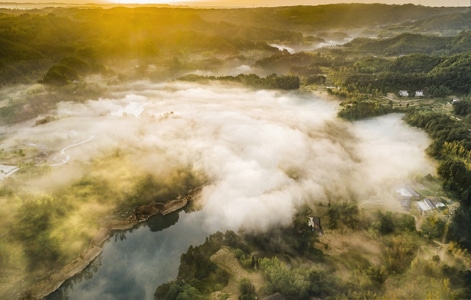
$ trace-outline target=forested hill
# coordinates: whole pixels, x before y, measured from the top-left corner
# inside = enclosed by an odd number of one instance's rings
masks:
[[[265,56],[271,55],[278,50],[268,45],[272,43],[282,43],[301,46],[336,39],[344,40],[352,35],[363,34],[377,36],[393,25],[398,26],[412,20],[430,20],[463,14],[463,8],[437,8],[409,5],[356,4],[338,5],[279,7],[247,9],[199,9],[164,7],[117,7],[49,8],[26,11],[10,10],[0,10],[0,84],[41,80],[49,69],[59,63],[61,67],[52,70],[45,80],[54,81],[74,80],[86,72],[106,72],[109,59],[143,59],[159,57],[169,60],[164,63],[166,69],[181,69],[182,65],[175,57],[190,53],[207,53],[229,55],[254,55],[246,51],[257,51]]]
[[[392,30],[396,30],[414,32],[436,32],[453,34],[457,31],[468,30],[470,25],[469,26],[469,21],[471,17],[471,13],[468,9],[464,9],[459,12],[442,15],[436,15],[428,18],[407,22],[398,26],[392,26],[388,29]]]
[[[339,29],[350,29],[355,28],[381,26],[428,19],[431,17],[463,12],[463,8],[443,8],[418,6],[410,4],[404,5],[364,4],[330,4],[332,5],[310,6],[300,6],[269,8],[247,9],[218,10],[220,11],[208,10],[200,13],[208,20],[243,24],[252,26],[272,28],[288,28],[302,31],[307,30],[311,31]]]
[[[344,46],[373,54],[379,54],[387,56],[394,56],[415,53],[424,53],[442,55],[449,55],[469,51],[471,48],[471,32],[465,31],[455,36],[444,36],[446,37],[428,34],[428,35],[409,33],[403,33],[391,38],[380,39],[358,38]]]

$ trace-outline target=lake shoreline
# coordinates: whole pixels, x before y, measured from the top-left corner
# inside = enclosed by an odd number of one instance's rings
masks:
[[[95,260],[103,251],[103,244],[110,238],[113,231],[119,231],[128,230],[148,220],[149,218],[158,214],[166,215],[184,208],[189,202],[193,200],[201,188],[196,188],[189,191],[187,195],[183,197],[175,199],[165,203],[155,201],[148,204],[136,207],[131,215],[122,220],[116,219],[107,220],[102,222],[101,227],[97,235],[91,241],[89,247],[85,250],[75,259],[66,265],[58,272],[51,275],[47,278],[33,285],[31,288],[24,292],[21,298],[26,299],[42,299],[59,289],[64,282],[81,272]]]

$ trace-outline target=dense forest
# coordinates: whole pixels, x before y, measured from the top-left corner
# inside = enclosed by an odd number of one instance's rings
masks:
[[[286,299],[339,298],[392,298],[466,299],[471,297],[471,259],[468,253],[471,248],[471,121],[471,35],[470,10],[466,8],[435,8],[411,5],[341,4],[332,5],[243,9],[201,9],[166,7],[103,7],[89,6],[70,8],[53,7],[29,11],[0,9],[0,126],[10,126],[31,120],[36,127],[55,120],[47,114],[63,100],[78,103],[107,96],[111,87],[137,80],[229,83],[254,89],[287,90],[300,93],[326,92],[341,100],[338,116],[350,122],[391,113],[403,113],[405,122],[426,131],[433,141],[425,152],[438,163],[436,175],[418,179],[421,185],[433,187],[453,207],[424,217],[415,212],[364,211],[354,199],[324,204],[315,210],[322,213],[322,228],[310,228],[307,221],[315,209],[308,205],[296,213],[290,226],[280,226],[263,233],[226,231],[210,235],[204,244],[191,246],[182,257],[177,279],[156,288],[155,299],[204,299],[229,296],[220,291],[237,280],[239,300],[279,294]],[[17,165],[20,171],[0,182],[0,199],[5,205],[1,211],[0,254],[0,297],[13,298],[41,279],[46,278],[82,252],[98,232],[100,220],[109,215],[120,216],[140,205],[154,201],[167,202],[208,181],[185,164],[159,177],[139,174],[127,163],[128,152],[121,149],[91,159],[80,167],[85,175],[74,178],[73,183],[42,194],[24,190],[23,182],[40,178],[51,171],[45,162],[47,153],[29,145],[0,149],[0,164]],[[229,260],[242,270],[243,278],[235,277],[217,258]],[[77,219],[78,212],[85,207],[90,211],[84,219]],[[373,245],[374,251],[364,248],[361,244]],[[441,253],[431,251],[441,244]],[[115,170],[116,160],[123,166]],[[0,132],[0,142],[7,135]],[[75,217],[74,224],[65,221]]]

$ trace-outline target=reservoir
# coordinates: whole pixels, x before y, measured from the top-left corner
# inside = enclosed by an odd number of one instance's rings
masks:
[[[181,254],[187,251],[189,246],[202,244],[208,234],[197,224],[202,222],[203,212],[197,212],[187,213],[180,211],[164,216],[158,214],[136,228],[128,231],[114,232],[109,241],[105,242],[102,254],[89,266],[82,272],[64,283],[59,290],[47,297],[48,300],[69,299],[154,299],[153,295],[157,286],[172,280],[177,276],[179,263]]]

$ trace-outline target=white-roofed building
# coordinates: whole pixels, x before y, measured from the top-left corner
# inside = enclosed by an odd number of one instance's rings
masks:
[[[397,198],[401,203],[401,204],[406,211],[409,211],[411,207],[411,201],[414,200],[419,200],[420,196],[415,190],[410,187],[406,185],[405,185],[398,187],[396,190]]]
[[[429,198],[425,198],[421,201],[418,201],[417,204],[419,211],[423,214],[424,214],[436,209],[442,209],[446,207],[447,206],[443,203],[437,200],[433,200]]]

